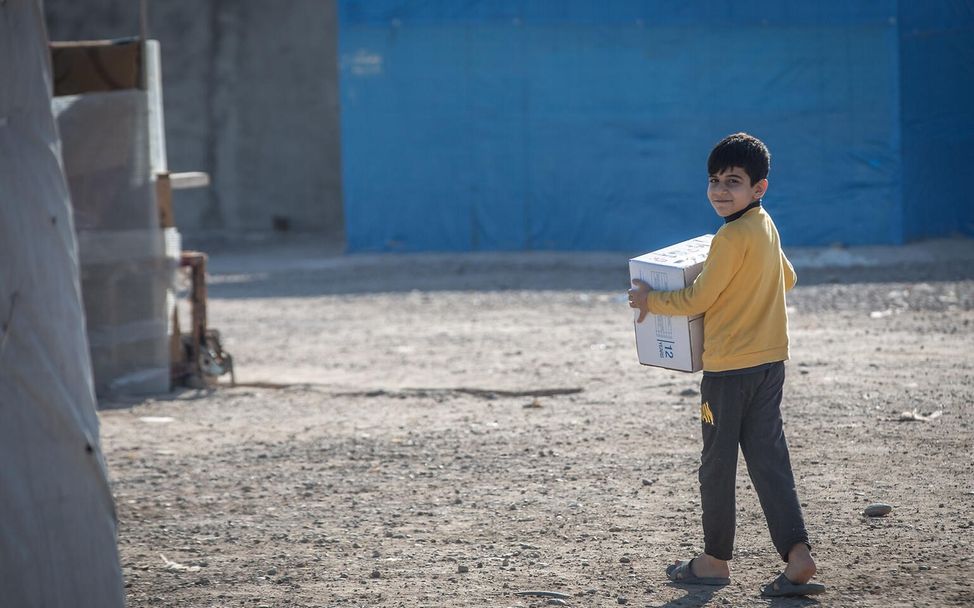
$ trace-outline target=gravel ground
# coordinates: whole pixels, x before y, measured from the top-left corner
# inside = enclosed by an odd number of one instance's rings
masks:
[[[757,592],[781,570],[742,461],[738,477],[738,536],[731,585],[717,590],[673,586],[663,576],[664,565],[701,549],[696,470],[700,447],[698,376],[638,366],[634,350],[624,254],[467,254],[460,256],[324,256],[307,244],[218,252],[211,257],[209,317],[235,358],[239,386],[207,391],[185,390],[163,398],[103,404],[102,439],[117,500],[120,550],[130,606],[547,606],[545,598],[515,595],[517,591],[540,589],[565,593],[570,606],[968,606],[974,604],[974,473],[974,339],[974,244],[962,240],[959,255],[852,266],[814,264],[822,252],[798,252],[800,285],[790,296],[792,346],[783,409],[799,490],[826,594],[814,600],[765,600]],[[888,516],[868,519],[861,511],[873,501],[894,505]],[[929,420],[901,421],[902,412],[915,412]]]

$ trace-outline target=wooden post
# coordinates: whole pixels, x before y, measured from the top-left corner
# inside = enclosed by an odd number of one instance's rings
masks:
[[[206,307],[207,297],[205,274],[207,255],[201,252],[191,251],[181,251],[181,267],[190,267],[191,283],[191,341],[188,366],[188,372],[202,381],[204,377],[200,362],[202,351],[205,346],[207,319]]]

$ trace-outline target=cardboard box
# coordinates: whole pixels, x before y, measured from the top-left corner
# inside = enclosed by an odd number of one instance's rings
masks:
[[[637,309],[634,317],[635,333],[638,359],[641,364],[688,372],[702,370],[703,336],[703,314],[691,317],[681,316],[647,315],[642,323],[635,323],[639,313]],[[642,279],[655,290],[667,291],[678,290],[690,285],[701,271],[708,254],[713,235],[708,234],[630,259],[629,264],[631,279]]]

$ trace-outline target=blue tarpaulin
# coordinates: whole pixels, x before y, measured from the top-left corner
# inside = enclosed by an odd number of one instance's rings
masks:
[[[974,235],[974,200],[968,184],[974,161],[974,1],[912,2],[901,0],[899,22],[902,174],[902,203],[904,211],[904,236],[906,240],[954,234]]]
[[[717,229],[721,222],[706,201],[706,158],[712,145],[729,133],[745,130],[765,140],[774,156],[766,205],[775,218],[786,245],[897,244],[909,239],[957,233],[974,234],[974,207],[961,190],[961,177],[974,155],[974,2],[760,2],[514,1],[491,2],[343,0],[338,3],[343,175],[347,240],[350,251],[491,250],[648,250]]]

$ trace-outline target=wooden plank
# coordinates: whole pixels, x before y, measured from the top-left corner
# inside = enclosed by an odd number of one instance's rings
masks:
[[[159,211],[160,225],[161,228],[175,227],[174,216],[172,206],[172,185],[171,174],[167,173],[156,173],[156,198]]]
[[[50,46],[55,96],[72,95],[94,92],[128,89],[138,89],[143,87],[141,62],[142,46],[138,40],[110,41],[51,42]]]
[[[172,184],[172,189],[189,189],[209,186],[210,182],[209,175],[204,172],[182,172],[178,173],[169,173]]]

